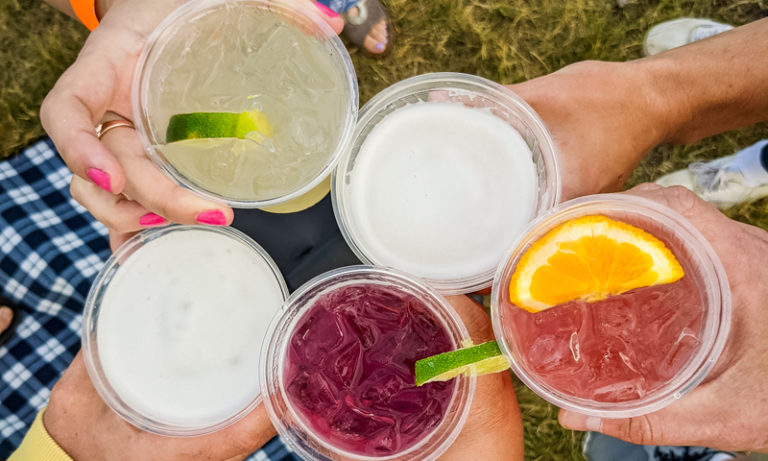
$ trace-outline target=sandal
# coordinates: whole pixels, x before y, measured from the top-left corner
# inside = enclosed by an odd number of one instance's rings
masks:
[[[342,32],[345,37],[364,52],[369,55],[377,57],[382,57],[391,50],[394,36],[394,29],[384,6],[377,0],[361,0],[344,13],[345,24]],[[373,47],[376,51],[372,51],[365,47],[365,41],[368,36],[376,25],[383,20],[385,21],[385,31],[386,35],[383,42],[376,43]],[[357,14],[353,15],[350,13],[356,10]]]
[[[17,304],[2,296],[0,296],[0,307],[8,307],[12,312],[13,317],[7,327],[4,331],[0,332],[0,346],[6,343],[12,336],[16,327],[20,323],[21,315],[21,311]]]

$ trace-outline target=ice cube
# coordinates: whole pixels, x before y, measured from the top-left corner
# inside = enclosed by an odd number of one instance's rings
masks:
[[[348,388],[354,384],[359,378],[362,372],[363,365],[362,362],[362,352],[360,343],[356,342],[352,342],[340,349],[332,349],[329,353],[327,360],[331,362],[330,367],[336,380],[340,385]]]
[[[403,389],[414,386],[408,380],[410,376],[402,374],[395,370],[384,368],[378,368],[366,378],[364,382],[359,385],[359,391],[367,405],[389,405],[390,399],[397,394]]]
[[[393,453],[399,449],[400,445],[400,436],[397,430],[396,432],[394,425],[390,427],[387,427],[370,437],[367,445],[368,449],[367,451],[383,455],[387,455]]]
[[[565,371],[569,369],[575,369],[578,364],[571,350],[571,332],[543,335],[536,337],[528,350],[527,357],[528,362],[533,370],[540,373],[559,371]]]
[[[344,331],[342,325],[338,323],[334,317],[326,315],[312,315],[300,324],[291,339],[292,348],[306,360],[310,363],[318,363],[326,357],[329,350],[332,350],[339,346],[343,340]]]
[[[637,376],[630,379],[614,382],[610,382],[604,385],[596,387],[591,394],[591,398],[598,401],[609,402],[617,402],[630,400],[641,399],[647,394],[647,387],[644,377]]]
[[[299,404],[305,408],[311,413],[329,413],[340,406],[336,396],[338,392],[326,378],[318,373],[314,373],[300,372],[290,383],[287,388],[288,394],[292,396]]]
[[[344,399],[344,403],[340,409],[331,418],[330,427],[344,436],[361,439],[367,439],[372,435],[394,425],[394,420],[385,416],[379,415],[359,406],[359,405],[349,393]]]
[[[432,429],[438,425],[442,419],[445,411],[438,399],[432,398],[425,403],[417,413],[406,416],[402,420],[400,428],[402,433],[411,437],[416,438]]]
[[[674,344],[670,347],[664,357],[659,364],[658,369],[658,373],[662,379],[669,379],[677,373],[686,363],[693,353],[700,345],[701,341],[694,331],[687,327],[683,328]]]

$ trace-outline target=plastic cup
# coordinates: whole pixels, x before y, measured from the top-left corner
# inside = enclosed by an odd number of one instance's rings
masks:
[[[475,377],[457,376],[449,405],[440,422],[427,434],[416,443],[406,450],[385,456],[367,456],[339,448],[316,431],[297,408],[287,389],[286,376],[289,349],[293,335],[299,324],[321,297],[330,293],[337,295],[339,290],[352,285],[364,284],[377,286],[414,296],[425,304],[431,314],[445,329],[456,349],[469,335],[460,318],[441,296],[425,285],[402,273],[389,269],[364,266],[352,266],[330,271],[314,278],[295,291],[286,302],[284,308],[271,323],[262,351],[262,361],[266,364],[261,371],[261,384],[265,394],[264,404],[275,427],[286,445],[304,459],[315,460],[343,459],[348,460],[433,460],[439,457],[455,440],[467,419],[475,389]]]
[[[625,194],[602,194],[583,197],[563,203],[533,221],[524,234],[511,248],[499,267],[494,280],[491,298],[491,312],[495,335],[502,351],[516,374],[527,386],[544,399],[563,409],[604,418],[627,418],[654,412],[675,401],[695,388],[713,367],[723,349],[730,328],[731,310],[730,292],[726,273],[716,254],[704,237],[678,213],[653,201]],[[516,329],[511,316],[519,312],[509,299],[509,282],[522,255],[546,233],[564,222],[586,215],[603,215],[641,228],[663,241],[683,267],[686,277],[691,277],[694,283],[692,290],[699,292],[701,299],[701,317],[698,335],[699,343],[686,362],[678,363],[679,369],[670,365],[671,378],[650,389],[641,397],[620,401],[608,401],[577,397],[548,383],[544,374],[534,371],[526,351],[520,348],[517,336],[524,337],[525,332]],[[580,326],[578,330],[578,344],[583,344],[588,336],[596,337],[597,320],[591,320],[591,327]],[[640,332],[651,330],[643,323]],[[631,306],[631,295],[627,294],[626,302]],[[555,354],[554,345],[549,353]],[[638,358],[643,352],[638,348]],[[644,357],[649,357],[647,350]]]
[[[345,239],[357,256],[367,264],[392,267],[415,275],[445,294],[466,293],[489,287],[497,264],[508,246],[531,219],[559,202],[561,184],[556,150],[547,129],[532,108],[510,90],[493,82],[476,76],[454,73],[436,73],[417,76],[397,83],[377,94],[362,108],[354,136],[333,174],[332,197],[336,217]],[[360,167],[367,162],[378,161],[395,150],[368,148],[366,142],[377,143],[382,139],[399,139],[400,131],[383,136],[376,130],[413,108],[442,111],[460,108],[488,132],[500,132],[495,150],[501,152],[509,145],[519,146],[531,153],[501,153],[496,157],[483,157],[485,152],[473,145],[454,150],[451,145],[444,150],[430,145],[413,148],[413,164],[432,155],[438,163],[429,167],[398,168],[393,174],[387,167],[388,158],[375,168]],[[472,183],[463,181],[464,168],[449,169],[457,159],[481,171],[468,173]],[[528,182],[525,191],[530,197],[520,200],[508,189],[517,182]],[[500,170],[499,158],[504,162],[524,161],[519,171]],[[370,195],[385,206],[364,205],[361,198]],[[413,118],[413,125],[429,122],[435,118],[426,115]],[[375,185],[383,178],[394,178],[383,192]],[[436,146],[442,141],[430,131],[414,128],[415,132],[430,133]],[[412,147],[408,140],[398,150],[398,158]],[[500,171],[504,178],[484,181]],[[401,124],[398,130],[409,129],[409,124]],[[440,157],[450,149],[450,156]],[[387,225],[394,229],[382,231]]]
[[[203,226],[172,226],[140,232],[119,248],[99,272],[86,300],[82,333],[82,348],[87,370],[95,388],[107,405],[128,422],[141,429],[164,436],[192,436],[210,433],[232,424],[250,412],[262,399],[257,370],[260,366],[259,348],[269,321],[280,308],[288,292],[279,270],[266,252],[248,237],[234,229]]]
[[[280,213],[298,211],[314,204],[324,197],[330,189],[329,176],[351,136],[357,116],[358,90],[353,65],[343,44],[321,17],[317,9],[288,0],[202,0],[186,3],[168,16],[150,36],[139,58],[134,78],[132,99],[135,125],[143,146],[151,159],[175,182],[205,198],[241,208],[259,208]],[[185,140],[169,143],[165,139],[172,115],[202,112],[239,112],[260,109],[274,130],[274,135],[265,137],[253,131],[242,138],[216,138]]]

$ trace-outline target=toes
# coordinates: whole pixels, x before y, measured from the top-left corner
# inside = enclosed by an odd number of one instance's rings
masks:
[[[387,24],[385,20],[382,20],[374,26],[371,30],[368,35],[369,36],[378,42],[386,44],[388,40]]]
[[[387,46],[388,38],[387,24],[385,20],[382,20],[374,26],[366,37],[364,42],[364,46],[367,51],[374,54],[379,54],[384,52]]]

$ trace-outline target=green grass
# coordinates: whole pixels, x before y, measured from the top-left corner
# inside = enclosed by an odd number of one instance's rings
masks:
[[[40,104],[59,76],[74,60],[87,34],[87,30],[69,18],[38,0],[0,0],[0,62],[4,69],[0,73],[0,159],[15,154],[31,141],[44,135],[39,119]]]
[[[455,71],[476,74],[504,83],[515,83],[554,71],[570,63],[586,59],[621,61],[640,57],[643,36],[650,26],[661,21],[683,16],[707,17],[737,25],[760,18],[768,8],[768,0],[747,1],[731,0],[636,0],[620,9],[613,0],[388,0],[397,30],[397,44],[390,55],[380,61],[352,51],[358,74],[362,102],[394,82],[417,74],[434,71]],[[86,35],[83,27],[37,0],[0,0],[0,60],[4,67],[0,79],[0,159],[12,155],[43,133],[38,120],[38,107],[59,74],[73,61]],[[555,410],[519,383],[517,387],[526,429],[526,459],[531,460],[580,460],[580,435],[563,429],[557,423]],[[660,146],[633,173],[629,185],[651,180],[696,160],[705,160],[728,154],[768,135],[768,125],[762,125],[714,137],[689,146]],[[768,229],[768,199],[727,210],[730,217]]]

